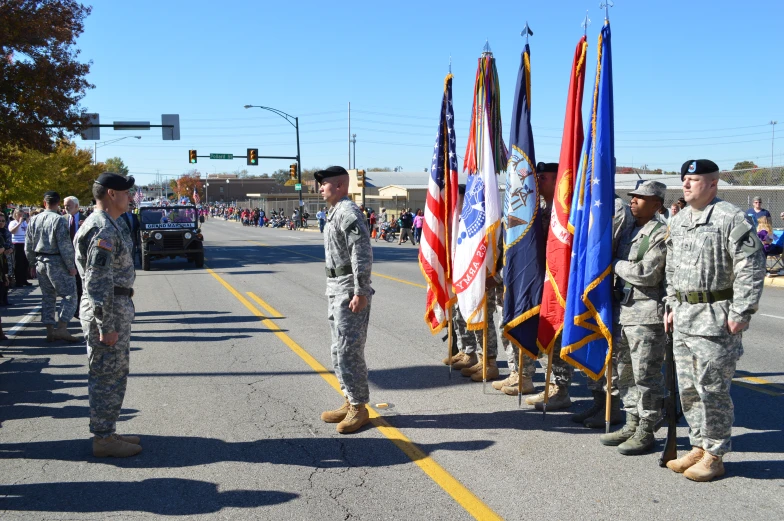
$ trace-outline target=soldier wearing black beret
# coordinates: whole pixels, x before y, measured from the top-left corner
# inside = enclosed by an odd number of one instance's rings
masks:
[[[742,331],[748,327],[752,314],[757,311],[765,277],[765,256],[759,239],[742,211],[733,205],[718,198],[719,168],[713,161],[703,159],[685,161],[681,170],[684,197],[689,206],[670,219],[666,263],[665,329],[673,330],[673,351],[677,370],[681,404],[688,423],[691,451],[680,458],[667,463],[668,468],[694,481],[708,481],[725,473],[722,457],[731,450],[731,431],[734,419],[730,389],[737,362],[743,352]]]
[[[88,391],[90,410],[90,432],[95,435],[92,441],[93,455],[97,457],[129,457],[141,452],[140,439],[135,436],[123,436],[116,433],[116,423],[119,417],[127,384],[131,330],[135,309],[132,301],[135,272],[132,255],[134,242],[118,219],[127,211],[130,197],[129,190],[134,184],[134,178],[107,172],[100,175],[93,185],[93,195],[96,201],[95,210],[80,227],[74,240],[77,267],[83,282],[83,296],[80,309],[80,318],[88,349]]]

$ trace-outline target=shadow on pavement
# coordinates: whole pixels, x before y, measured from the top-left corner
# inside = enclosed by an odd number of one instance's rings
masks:
[[[141,441],[144,451],[137,456],[125,459],[106,458],[101,460],[92,456],[89,438],[84,439],[0,444],[0,459],[14,459],[18,458],[42,460],[88,461],[126,468],[174,468],[198,466],[221,462],[237,462],[282,465],[292,465],[313,468],[382,467],[407,464],[411,462],[410,458],[384,438],[338,437],[268,439],[246,442],[228,442],[218,439],[198,437],[141,435]],[[480,451],[491,447],[495,442],[488,440],[480,440],[460,442],[445,442],[416,445],[398,440],[395,442],[410,446],[409,454],[416,453],[417,448],[426,456],[438,451]]]
[[[13,485],[0,485],[0,494],[3,498],[0,508],[4,510],[46,512],[78,512],[82,513],[136,511],[164,515],[192,515],[217,512],[226,507],[250,508],[285,503],[299,497],[298,494],[278,491],[254,490],[240,490],[218,491],[218,484],[196,480],[173,478],[153,478],[140,481],[118,482],[114,481],[21,484]]]

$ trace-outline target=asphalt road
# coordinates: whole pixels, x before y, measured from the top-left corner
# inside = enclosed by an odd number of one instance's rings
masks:
[[[207,268],[199,270],[181,259],[153,262],[151,272],[137,271],[136,306],[129,384],[119,431],[141,435],[144,451],[135,458],[120,460],[92,458],[89,439],[84,345],[45,344],[37,316],[0,350],[0,517],[6,519],[124,519],[175,516],[239,519],[491,519],[493,514],[506,519],[782,519],[784,510],[784,358],[780,352],[784,335],[784,290],[766,287],[760,312],[744,338],[745,350],[732,391],[736,415],[733,452],[726,459],[727,476],[710,484],[696,484],[657,465],[659,453],[627,458],[598,443],[598,433],[569,422],[570,410],[542,414],[504,395],[448,371],[440,362],[447,352],[440,335],[433,337],[422,320],[425,292],[414,246],[374,243],[374,295],[366,353],[370,371],[371,403],[389,403],[372,425],[351,436],[342,436],[318,418],[321,411],[339,406],[343,399],[332,387],[321,234],[245,227],[235,223],[212,219],[205,224]],[[3,320],[6,332],[38,303],[38,289],[13,296],[17,304]],[[571,390],[576,411],[588,405],[583,376],[577,374]],[[688,448],[684,421],[679,428],[680,450]]]

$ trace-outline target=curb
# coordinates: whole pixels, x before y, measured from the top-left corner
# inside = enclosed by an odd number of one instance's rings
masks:
[[[772,277],[766,276],[764,280],[764,286],[779,287],[784,288],[784,276],[778,276]]]

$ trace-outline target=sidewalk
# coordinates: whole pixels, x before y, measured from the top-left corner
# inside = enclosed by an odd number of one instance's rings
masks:
[[[40,321],[40,305],[41,301],[37,281],[32,281],[34,285],[21,288],[14,288],[10,289],[8,298],[11,306],[0,308],[0,317],[2,317],[2,328],[9,340],[0,342],[0,357],[6,349],[10,347],[16,338],[29,323],[36,323]]]

